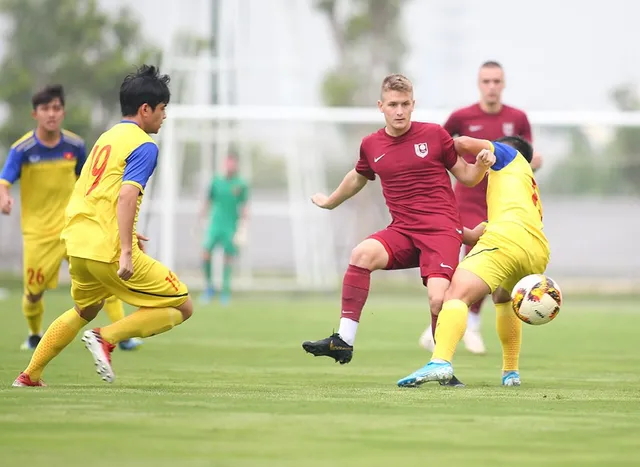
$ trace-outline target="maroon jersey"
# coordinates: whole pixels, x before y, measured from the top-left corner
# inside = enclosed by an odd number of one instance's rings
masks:
[[[392,227],[412,232],[446,232],[456,237],[460,237],[462,227],[448,171],[457,163],[457,156],[451,136],[438,124],[412,122],[408,132],[398,137],[392,137],[382,129],[364,138],[360,148],[360,156],[355,171],[373,181],[379,175],[387,206],[392,217]]]
[[[453,112],[443,127],[451,136],[467,136],[494,141],[504,136],[520,136],[531,142],[532,140],[530,125],[525,112],[505,104],[497,114],[490,114],[483,111],[478,103]],[[455,192],[466,227],[472,228],[480,222],[486,219],[486,201],[487,179],[486,176],[482,182],[474,187],[468,187],[456,182]],[[467,225],[465,211],[474,211],[477,216],[472,216],[474,225]],[[476,154],[466,154],[462,157],[470,163],[475,163]],[[476,218],[480,219],[476,224]]]

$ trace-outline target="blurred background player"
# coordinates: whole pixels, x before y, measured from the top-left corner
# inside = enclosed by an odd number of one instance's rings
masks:
[[[213,273],[212,256],[216,246],[221,246],[224,252],[223,276],[220,297],[221,303],[228,304],[231,296],[231,283],[233,266],[238,253],[238,249],[244,242],[246,238],[247,202],[249,195],[249,187],[247,181],[239,174],[237,156],[229,155],[225,160],[224,174],[215,176],[209,187],[203,212],[207,217],[207,225],[203,245],[203,269],[206,288],[200,300],[205,303],[210,302],[216,293],[213,283]]]
[[[107,297],[115,296],[140,309],[107,327],[85,331],[82,340],[92,355],[98,372],[104,381],[112,383],[115,377],[111,363],[111,353],[118,342],[135,337],[149,337],[168,331],[188,319],[193,311],[187,288],[166,266],[145,254],[140,242],[144,238],[136,233],[136,225],[145,187],[157,164],[158,146],[149,135],[158,132],[166,116],[165,108],[170,99],[168,75],[160,75],[156,67],[143,65],[137,72],[126,76],[120,88],[120,103],[123,120],[101,135],[92,150],[88,161],[75,186],[66,211],[65,223],[61,236],[65,243],[69,257],[71,281],[71,293],[75,306],[58,317],[47,330],[37,347],[28,366],[12,384],[16,387],[43,386],[41,375],[46,365],[68,345],[82,328],[96,317]]]
[[[23,239],[23,274],[24,294],[22,308],[29,330],[29,336],[20,348],[34,350],[41,338],[44,307],[42,297],[45,291],[57,287],[60,266],[66,254],[60,235],[64,225],[64,213],[75,183],[86,159],[85,143],[79,136],[62,128],[65,112],[65,98],[63,86],[51,84],[32,96],[33,117],[36,122],[36,127],[17,140],[12,146],[0,176],[0,208],[3,214],[10,214],[14,201],[9,191],[10,186],[20,179],[21,224]],[[118,299],[111,298],[107,301],[106,310],[110,320],[114,322],[124,317],[124,307]],[[138,346],[141,342],[137,340],[121,342],[120,349],[129,350]]]
[[[498,62],[488,61],[481,65],[478,75],[478,86],[480,93],[480,102],[454,111],[443,126],[451,136],[467,136],[489,140],[496,140],[505,136],[520,136],[532,143],[531,127],[526,114],[522,110],[503,104],[502,94],[505,87],[504,70]],[[487,219],[487,204],[486,199],[487,178],[473,188],[457,182],[454,189],[463,225],[468,228],[473,228]],[[467,330],[463,339],[465,347],[474,354],[484,354],[486,350],[480,330],[480,312],[484,298],[470,306]],[[420,340],[422,346],[432,351],[434,347],[432,328],[430,326],[423,334]],[[541,166],[541,160],[539,154],[535,153],[531,164],[534,171]],[[469,162],[475,161],[477,154],[461,154]],[[472,247],[465,244],[464,255],[468,254]]]

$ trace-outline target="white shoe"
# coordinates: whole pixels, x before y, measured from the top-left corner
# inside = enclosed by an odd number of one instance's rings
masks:
[[[433,339],[431,326],[429,326],[424,332],[421,336],[419,340],[419,345],[423,348],[433,353],[435,347],[435,343]]]
[[[85,347],[89,350],[93,357],[97,372],[105,382],[112,383],[115,379],[115,375],[111,363],[111,354],[116,347],[102,339],[99,329],[85,331],[81,340],[85,343]]]
[[[463,337],[463,341],[466,348],[471,353],[480,355],[486,353],[486,349],[481,335],[478,330],[470,330],[468,328]]]

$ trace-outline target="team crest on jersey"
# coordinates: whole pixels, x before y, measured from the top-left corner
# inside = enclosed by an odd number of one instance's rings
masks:
[[[415,154],[419,157],[423,158],[427,156],[428,154],[428,147],[426,142],[422,143],[414,144]]]
[[[65,152],[63,156],[65,160],[72,160],[74,158],[74,154],[71,152]]]
[[[514,124],[511,122],[510,122],[503,123],[503,127],[502,125],[503,130],[503,134],[506,136],[513,136],[514,134]]]

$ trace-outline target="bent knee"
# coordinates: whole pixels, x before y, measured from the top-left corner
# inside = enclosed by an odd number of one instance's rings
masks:
[[[372,271],[385,268],[390,260],[387,252],[383,245],[379,241],[372,239],[367,239],[360,243],[352,250],[350,258],[350,264],[356,266]]]
[[[28,292],[25,295],[26,300],[33,304],[37,303],[38,302],[42,299],[43,293],[44,292],[42,292],[38,294],[32,294]]]
[[[511,301],[511,294],[505,289],[501,287],[498,287],[494,293],[493,291],[492,298],[493,302],[496,304],[506,303],[510,301]]]
[[[84,307],[79,307],[76,303],[75,309],[79,316],[85,320],[89,322],[96,318],[97,314],[100,312],[104,305],[105,300],[101,300],[100,302]]]
[[[429,299],[429,303],[431,314],[437,316],[440,312],[442,308],[444,301],[444,296],[440,296],[434,297],[430,296]]]
[[[182,318],[183,322],[187,320],[192,316],[193,312],[193,303],[190,297],[183,304],[176,308],[180,311],[181,315],[182,313]]]

